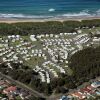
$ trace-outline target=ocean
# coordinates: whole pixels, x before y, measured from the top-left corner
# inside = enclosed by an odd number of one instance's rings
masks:
[[[62,17],[66,17],[71,18],[69,17],[88,16],[100,16],[100,0],[0,0],[0,18],[51,18],[56,17],[54,18],[59,17],[57,18]]]

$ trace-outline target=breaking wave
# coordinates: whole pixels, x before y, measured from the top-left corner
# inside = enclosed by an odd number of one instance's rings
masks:
[[[91,13],[87,10],[82,11],[78,13],[70,13],[60,14],[56,14],[56,13],[55,9],[49,9],[49,11],[55,11],[55,15],[49,15],[51,14],[47,15],[42,15],[44,16],[40,15],[33,15],[19,14],[8,14],[0,13],[0,18],[18,18],[22,19],[20,18],[25,19],[42,19],[55,18],[60,18],[64,17],[67,18],[80,17],[97,17],[95,16],[99,17],[98,16],[100,17],[100,9],[92,13]]]
[[[79,17],[84,16],[91,16],[91,14],[85,12],[82,12],[78,13],[70,13],[64,14],[61,16],[68,17],[74,17],[81,16]]]
[[[41,19],[45,17],[46,18],[50,18],[54,16],[44,16],[32,15],[19,14],[4,14],[0,13],[0,18],[20,18],[31,19],[35,18],[33,19],[37,19],[41,18]]]
[[[51,8],[47,11],[52,12],[56,11],[55,10],[54,8]]]

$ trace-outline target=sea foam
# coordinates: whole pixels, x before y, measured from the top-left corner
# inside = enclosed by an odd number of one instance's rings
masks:
[[[52,18],[54,16],[46,16],[38,15],[40,16],[36,15],[30,15],[18,14],[4,14],[0,13],[0,18],[20,18],[33,19],[31,18],[37,19],[42,18],[40,19],[48,18]]]
[[[47,11],[52,12],[56,11],[55,10],[54,8],[51,8]]]
[[[92,15],[86,12],[82,12],[84,11],[77,13],[70,13],[64,14],[61,16],[68,17],[78,17],[81,16],[79,17],[84,16],[90,16]]]
[[[85,10],[82,11],[77,13],[71,13],[59,14],[51,15],[53,14],[49,15],[33,15],[19,14],[6,14],[0,13],[0,18],[16,18],[29,19],[43,19],[56,18],[63,18],[63,17],[67,18],[80,17],[93,17],[100,16],[100,10],[98,10],[94,13],[90,13],[89,11]],[[49,10],[52,11],[53,11],[53,9]],[[56,11],[55,10],[55,12],[56,12]]]

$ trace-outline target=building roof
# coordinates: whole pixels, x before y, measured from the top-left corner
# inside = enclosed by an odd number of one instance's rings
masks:
[[[100,86],[100,81],[99,81],[92,83],[91,86],[96,87]]]
[[[5,89],[6,92],[15,91],[16,90],[16,86],[11,86]]]
[[[79,92],[76,92],[71,95],[77,97],[80,99],[84,99],[86,97],[84,95]]]
[[[94,87],[90,85],[86,87],[89,89],[92,90],[94,89]]]
[[[80,92],[85,93],[85,92],[90,93],[92,91],[86,87],[84,89],[83,87],[80,91]]]

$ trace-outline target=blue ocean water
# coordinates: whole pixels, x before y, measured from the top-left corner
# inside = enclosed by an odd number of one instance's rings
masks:
[[[100,16],[100,0],[0,0],[0,17],[5,18],[12,18],[10,17],[17,18],[41,18],[62,17],[69,17],[86,16]]]

